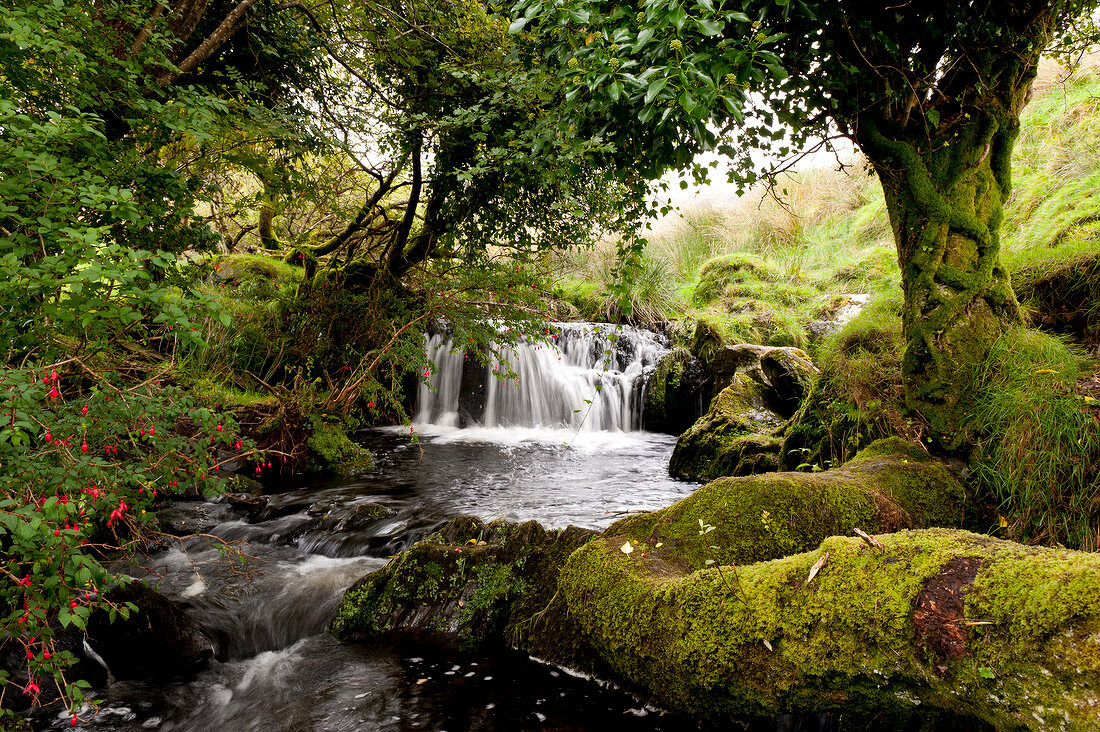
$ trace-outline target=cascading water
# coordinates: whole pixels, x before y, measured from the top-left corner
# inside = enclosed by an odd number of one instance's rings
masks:
[[[437,333],[427,338],[426,354],[435,367],[429,382],[420,386],[415,422],[419,425],[505,427],[561,428],[591,432],[640,430],[645,383],[668,348],[661,335],[634,327],[587,323],[554,323],[548,342],[527,340],[502,351],[503,361],[495,359],[483,366],[475,358],[457,347],[448,333]]]

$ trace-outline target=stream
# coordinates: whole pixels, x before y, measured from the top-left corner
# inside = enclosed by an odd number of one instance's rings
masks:
[[[181,604],[216,644],[216,658],[194,675],[166,682],[117,681],[96,692],[102,704],[97,715],[72,727],[68,711],[41,713],[31,721],[36,729],[130,730],[322,730],[435,731],[699,730],[696,722],[656,709],[622,691],[507,649],[474,650],[437,636],[408,636],[365,643],[345,643],[324,632],[345,589],[447,519],[463,514],[517,521],[534,519],[551,528],[575,525],[601,529],[625,513],[664,507],[697,487],[668,478],[667,463],[676,438],[638,430],[642,389],[662,350],[652,334],[636,333],[608,341],[592,330],[562,331],[558,345],[532,347],[515,355],[514,371],[521,379],[535,379],[537,370],[556,369],[552,394],[539,388],[486,389],[484,376],[474,407],[458,405],[468,362],[436,335],[434,389],[423,392],[414,427],[378,428],[357,436],[377,457],[374,471],[353,480],[330,481],[265,495],[258,511],[221,502],[176,502],[163,518],[177,528],[237,542],[248,559],[244,567],[223,560],[212,539],[193,538],[118,570],[146,579],[165,595]],[[759,730],[828,730],[833,722],[827,715],[766,722]],[[596,394],[588,409],[574,409],[586,394]]]

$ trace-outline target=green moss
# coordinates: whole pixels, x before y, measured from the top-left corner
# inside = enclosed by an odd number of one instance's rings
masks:
[[[713,258],[704,264],[700,272],[694,295],[697,302],[704,303],[710,302],[724,295],[729,287],[737,285],[744,285],[750,282],[778,282],[779,278],[778,272],[761,257],[745,252],[736,252]]]
[[[373,457],[369,451],[350,440],[342,427],[337,424],[323,421],[318,418],[310,418],[311,433],[306,443],[310,451],[309,467],[314,470],[325,471],[347,476],[368,472],[374,468]]]
[[[1100,624],[1100,599],[1085,589],[1100,582],[1100,556],[1040,551],[959,531],[931,530],[882,536],[884,552],[869,550],[859,539],[829,538],[816,551],[742,567],[715,567],[682,576],[647,552],[622,553],[618,538],[599,539],[576,551],[561,574],[560,585],[569,610],[599,653],[608,659],[621,681],[652,694],[658,703],[713,721],[748,715],[772,716],[791,710],[908,713],[919,703],[977,716],[1009,730],[1036,724],[1074,730],[1094,729],[1100,718],[1093,701],[1100,676],[1095,630]],[[959,625],[960,654],[944,659],[929,649],[943,638],[930,638],[915,619],[920,593],[942,581],[959,558],[973,558],[977,578],[957,586],[965,596],[965,612],[957,622],[993,620],[990,626]],[[1066,666],[1060,654],[1073,643],[1080,645],[1069,656],[1082,664]],[[1046,591],[1064,580],[1075,588],[1069,595]],[[819,572],[807,583],[812,567],[819,565]]]
[[[850,535],[855,527],[870,532],[894,531],[903,528],[958,525],[962,515],[963,487],[944,466],[898,439],[877,442],[842,468],[818,473],[781,473],[715,480],[670,507],[655,512],[628,517],[612,526],[607,533],[626,536],[652,546],[654,555],[688,570],[702,568],[709,559],[721,563],[743,564],[782,556],[814,547],[831,534]]]

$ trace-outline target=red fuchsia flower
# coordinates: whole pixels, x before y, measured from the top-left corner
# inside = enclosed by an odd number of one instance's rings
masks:
[[[30,587],[31,585],[29,574],[28,573],[25,577],[19,580],[18,585],[21,586]]]
[[[375,403],[373,402],[368,402],[368,406],[369,408],[373,408],[375,407]]]
[[[270,460],[269,462],[268,460],[266,468],[271,468],[272,466],[272,464]]]
[[[243,448],[243,443],[241,439],[238,439],[235,446],[238,451]]]
[[[49,375],[45,373],[42,379],[42,382],[44,385],[49,383]]]
[[[148,431],[148,434],[151,436],[155,435],[155,427],[153,427],[151,426]]]
[[[216,431],[220,431],[219,432],[223,430],[222,424],[219,422],[218,422],[216,427]]]
[[[53,441],[52,440],[52,435],[48,427],[45,435],[45,439],[48,443]]]
[[[81,448],[82,452],[87,452],[88,450],[88,446],[85,439],[82,444]]]
[[[256,474],[260,474],[261,473],[261,469],[260,465],[257,465],[255,470]]]
[[[43,659],[45,660],[49,660],[51,656],[50,652],[47,650],[48,651],[43,651]]]
[[[48,395],[50,399],[56,402],[57,398],[59,397],[60,393],[54,385]]]
[[[51,381],[56,384],[58,382],[59,378],[57,373],[56,370],[51,370]]]
[[[78,719],[77,715],[75,714],[74,713],[70,721],[70,726],[76,726]]]
[[[72,600],[70,603],[70,608],[76,609],[74,608],[76,608],[78,604],[76,600]]]
[[[23,693],[28,695],[33,694],[37,694],[41,691],[39,685],[32,681],[23,689]]]
[[[88,411],[88,406],[89,405],[85,404],[82,409],[82,415],[87,415]]]

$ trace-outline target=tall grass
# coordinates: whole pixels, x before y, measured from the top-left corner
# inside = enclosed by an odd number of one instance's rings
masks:
[[[977,373],[976,392],[978,396],[973,425],[980,438],[971,465],[978,482],[998,503],[1007,533],[1014,539],[1035,543],[1058,544],[1092,551],[1100,548],[1100,429],[1097,412],[1074,388],[1087,363],[1077,352],[1056,337],[1020,327],[1002,335]]]

